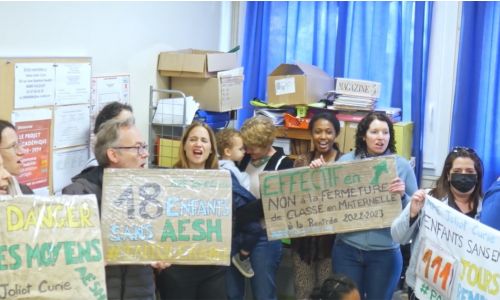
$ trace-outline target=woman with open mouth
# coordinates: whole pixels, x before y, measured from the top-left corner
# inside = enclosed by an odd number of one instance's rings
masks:
[[[15,177],[20,175],[23,167],[22,163],[22,159],[25,154],[25,151],[23,147],[18,141],[18,137],[15,126],[9,122],[4,120],[0,120],[0,156],[2,156],[5,168],[12,176],[11,180],[16,186],[18,183]],[[20,189],[23,194],[33,194],[33,191],[27,186],[23,184],[19,184]]]
[[[225,278],[227,267],[202,265],[195,266],[187,265],[174,265],[169,268],[162,271],[157,278],[157,285],[161,299],[226,299]],[[211,169],[218,170],[219,166],[217,157],[215,136],[212,130],[207,124],[199,122],[193,122],[185,131],[181,139],[181,148],[179,152],[179,159],[173,168],[186,169]]]
[[[392,240],[390,228],[383,228],[338,234],[332,252],[333,272],[346,275],[355,281],[359,289],[362,299],[379,299],[384,300],[391,299],[400,277],[403,263],[399,244]],[[339,161],[349,161],[396,154],[394,131],[392,122],[384,113],[372,112],[363,118],[358,125],[355,137],[355,150],[342,156]],[[402,208],[406,206],[411,196],[418,188],[414,172],[408,161],[404,157],[396,156],[397,177],[388,185],[388,191],[401,195]]]
[[[336,235],[330,234],[319,236],[311,236],[291,239],[292,259],[294,271],[294,283],[295,295],[297,299],[306,299],[311,295],[315,287],[320,287],[323,283],[331,274],[331,252]],[[322,112],[316,114],[312,117],[308,128],[311,134],[314,149],[310,152],[299,156],[294,163],[294,167],[301,167],[308,166],[314,161],[318,159],[323,163],[328,163],[337,161],[342,155],[338,145],[335,141],[340,132],[340,123],[335,116],[333,112]]]

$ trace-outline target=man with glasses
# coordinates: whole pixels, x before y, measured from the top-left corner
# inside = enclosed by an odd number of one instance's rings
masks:
[[[3,159],[5,169],[14,177],[11,177],[15,180],[15,176],[20,176],[22,169],[22,165],[21,158],[25,155],[25,151],[23,147],[18,142],[18,137],[14,125],[9,122],[4,120],[0,120],[0,154]],[[33,192],[28,186],[23,184],[19,184],[20,189],[23,194],[33,194]]]
[[[118,120],[124,120],[128,118],[133,118],[133,111],[132,106],[115,101],[109,103],[101,109],[96,117],[93,131],[92,144],[95,140],[95,136],[99,131],[102,124],[108,121],[113,119]],[[93,152],[90,153],[90,158],[87,162],[86,167],[95,166],[99,165]]]
[[[139,131],[135,126],[132,117],[125,120],[110,120],[104,123],[97,134],[94,152],[99,165],[87,168],[72,179],[73,183],[63,189],[63,194],[79,195],[80,194],[95,194],[100,208],[101,201],[103,180],[103,172],[104,168],[143,168],[147,162],[148,154],[147,146],[144,142]],[[147,265],[131,265],[127,266],[106,266],[106,280],[108,299],[155,299],[155,290],[153,276],[153,269]],[[153,263],[153,267],[161,269],[169,265],[161,262]]]

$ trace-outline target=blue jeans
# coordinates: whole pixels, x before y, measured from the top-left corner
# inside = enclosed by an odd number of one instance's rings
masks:
[[[265,237],[260,239],[252,251],[250,257],[252,267],[254,271],[255,275],[250,279],[253,297],[258,300],[268,300],[277,299],[276,290],[276,275],[282,256],[282,244],[280,240],[276,241],[268,241]],[[245,278],[232,264],[226,275],[226,287],[228,299],[236,299],[240,300],[244,299],[245,285]],[[238,252],[238,247],[233,247],[233,255]]]
[[[363,299],[384,300],[389,300],[391,299],[400,277],[402,269],[402,256],[399,247],[394,249],[365,251],[351,246],[340,240],[338,238],[332,250],[332,263],[334,273],[344,274],[353,280],[356,284]]]

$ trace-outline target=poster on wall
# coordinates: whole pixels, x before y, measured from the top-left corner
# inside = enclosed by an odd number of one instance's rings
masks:
[[[115,101],[126,104],[130,103],[129,97],[130,89],[130,75],[111,75],[109,76],[97,76],[91,78],[91,97],[92,115],[96,116],[101,109],[107,104],[111,102]]]
[[[82,103],[89,104],[90,100],[90,91],[91,69],[90,63],[57,63],[55,70],[55,105],[61,105],[78,104]]]
[[[54,194],[59,195],[64,187],[70,184],[73,177],[81,172],[86,166],[87,161],[89,156],[89,146],[79,146],[81,147],[67,148],[53,151],[53,155],[52,159],[53,165],[52,169],[53,171],[52,178],[53,188]]]
[[[0,218],[2,222],[0,229],[0,236],[2,237],[0,275],[0,299],[49,299],[54,300],[73,299],[106,300],[106,286],[98,207],[95,195],[88,195],[70,196],[66,195],[60,197],[0,196]]]
[[[232,198],[230,173],[224,170],[154,169],[105,169],[103,182],[101,224],[105,260],[109,264],[126,264],[149,263],[155,261],[165,261],[177,264],[194,265],[230,265],[232,218]]]
[[[14,109],[22,108],[37,107],[50,105],[54,105],[55,91],[55,72],[54,63],[16,63],[15,66],[14,93]]]
[[[36,193],[42,195],[48,195],[49,183],[50,151],[51,137],[52,113],[51,109],[30,109],[28,110],[15,110],[12,114],[12,119],[17,129],[18,138],[18,142],[24,149],[24,155],[21,160],[23,166],[21,174],[18,178],[19,182],[28,185]]]
[[[54,114],[54,149],[89,144],[89,130],[90,126],[89,105],[86,105],[75,105],[55,107]]]

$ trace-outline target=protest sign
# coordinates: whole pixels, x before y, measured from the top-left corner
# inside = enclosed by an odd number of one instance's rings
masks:
[[[261,173],[260,178],[260,185],[267,232],[269,240],[364,230],[368,229],[389,227],[401,210],[401,195],[391,194],[388,190],[389,183],[397,176],[394,156],[336,163],[313,169],[307,167]]]
[[[64,196],[56,197],[22,196],[0,196],[0,217],[2,224],[0,231],[0,299],[92,299],[103,300],[107,299],[99,216],[95,195],[75,196]]]
[[[419,233],[422,242],[420,249],[415,249],[417,257],[416,273],[417,277],[415,292],[419,299],[500,299],[500,232],[493,229],[455,210],[444,203],[428,195],[420,219]]]
[[[147,263],[155,261],[165,261],[177,264],[198,265],[229,265],[232,223],[232,200],[231,179],[228,171],[212,170],[167,169],[105,169],[103,184],[102,212],[101,216],[105,259],[110,264],[128,264]]]

